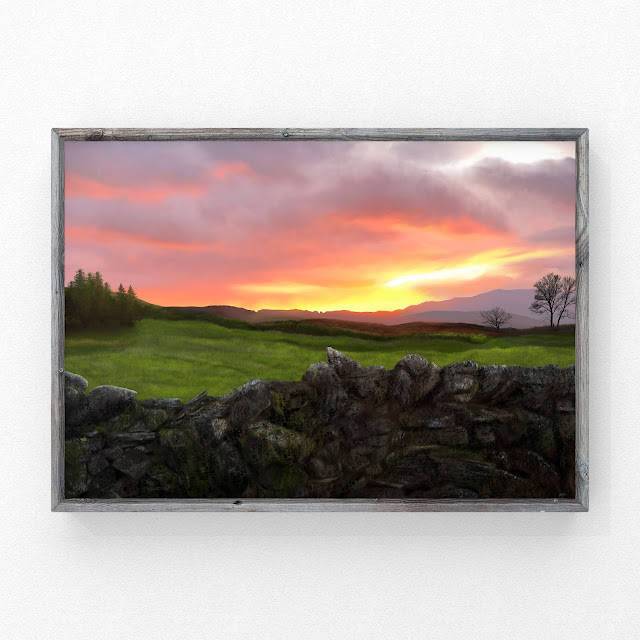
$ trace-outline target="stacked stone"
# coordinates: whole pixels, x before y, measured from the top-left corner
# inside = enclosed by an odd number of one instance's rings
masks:
[[[382,367],[365,367],[329,346],[328,361],[312,364],[298,383],[253,380],[221,397],[210,397],[204,392],[185,404],[178,399],[136,400],[136,391],[110,386],[95,387],[87,394],[88,382],[76,374],[65,373],[67,497],[216,498],[531,498],[572,497],[574,493],[575,368],[482,366],[468,360],[440,368],[420,355],[408,354],[390,371]]]

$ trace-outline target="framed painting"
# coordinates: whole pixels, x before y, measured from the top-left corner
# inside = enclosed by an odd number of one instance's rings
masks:
[[[588,133],[587,129],[56,129],[52,130],[52,508],[56,511],[588,511]]]

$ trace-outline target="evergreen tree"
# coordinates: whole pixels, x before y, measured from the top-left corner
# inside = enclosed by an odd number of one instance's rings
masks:
[[[127,297],[130,305],[131,311],[131,315],[134,322],[141,319],[142,313],[142,309],[137,295],[130,284],[127,291]]]
[[[118,288],[117,292],[113,292],[108,282],[104,281],[102,274],[98,271],[86,274],[82,269],[78,269],[73,279],[65,289],[65,323],[67,328],[92,328],[112,326],[133,326],[135,322],[141,318],[141,305],[131,285],[126,291],[122,283]]]
[[[118,290],[116,294],[116,312],[117,321],[119,325],[124,325],[125,321],[127,305],[126,291],[122,283],[120,283]]]

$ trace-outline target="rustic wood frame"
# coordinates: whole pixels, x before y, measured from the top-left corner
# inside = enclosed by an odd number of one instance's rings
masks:
[[[272,129],[116,129],[60,128],[52,130],[52,403],[52,510],[57,512],[84,511],[421,511],[445,511],[588,512],[588,270],[589,266],[588,231],[588,128],[529,129]],[[65,141],[142,141],[258,140],[310,140],[481,141],[576,141],[576,267],[577,289],[576,320],[576,495],[573,499],[500,500],[426,499],[387,500],[362,499],[66,499],[64,495],[64,259],[64,237]]]

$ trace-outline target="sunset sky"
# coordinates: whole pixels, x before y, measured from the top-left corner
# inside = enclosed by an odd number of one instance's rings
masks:
[[[360,311],[393,310],[430,300],[473,295],[493,289],[531,288],[534,281],[550,271],[574,275],[575,146],[573,142],[333,142],[285,140],[281,141],[141,142],[69,142],[65,144],[66,282],[77,270],[100,271],[113,288],[131,283],[141,299],[164,306],[226,304],[258,310],[262,308]]]

